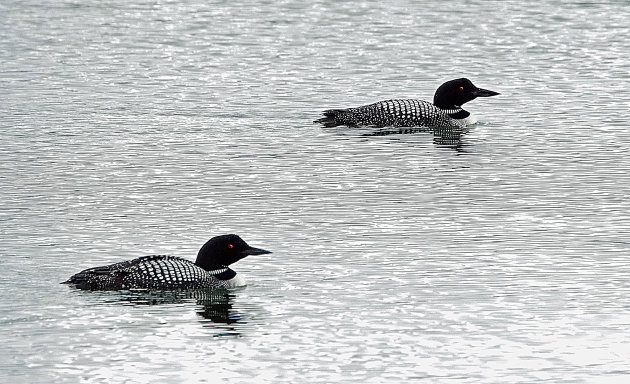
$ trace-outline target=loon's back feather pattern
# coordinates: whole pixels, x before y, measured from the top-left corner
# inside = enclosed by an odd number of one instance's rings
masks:
[[[322,123],[326,127],[333,127],[341,125],[354,126],[372,126],[376,127],[393,126],[399,127],[412,126],[457,126],[461,125],[457,120],[450,117],[449,114],[456,113],[462,109],[450,110],[444,110],[437,107],[429,102],[417,99],[392,99],[354,108],[342,109],[334,109],[323,111],[324,117],[315,121],[315,123]]]
[[[174,288],[185,289],[219,287],[224,286],[225,282],[216,276],[229,270],[229,268],[207,271],[188,260],[178,257],[163,255],[150,255],[109,265],[87,269],[72,276],[66,283],[76,285],[79,289],[98,290],[110,290],[136,288],[147,289],[170,289]]]

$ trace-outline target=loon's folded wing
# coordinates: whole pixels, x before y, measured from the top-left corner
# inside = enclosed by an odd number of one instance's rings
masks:
[[[354,108],[342,109],[334,109],[323,111],[324,117],[314,121],[316,123],[323,123],[325,127],[334,127],[340,125],[344,125],[352,127],[359,126],[371,126],[376,127],[395,126],[399,127],[430,126],[444,126],[453,125],[454,121],[449,116],[446,112],[429,102],[416,99],[393,99],[378,102]]]
[[[84,270],[72,276],[61,284],[73,284],[82,289],[107,289],[107,287],[121,285],[125,277],[134,273],[138,270],[142,268],[142,265],[153,260],[164,258],[168,258],[171,256],[159,255],[152,255],[137,258],[108,265],[95,267]]]

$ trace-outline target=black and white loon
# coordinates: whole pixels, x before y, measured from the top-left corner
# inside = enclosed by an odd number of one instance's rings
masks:
[[[465,103],[480,97],[486,97],[498,95],[500,93],[476,87],[467,77],[444,82],[435,92],[433,103],[417,99],[396,99],[377,102],[372,104],[353,108],[327,110],[323,112],[324,117],[314,121],[316,123],[321,123],[326,127],[332,127],[343,125],[352,127],[365,126],[383,127],[388,126],[403,127],[426,126],[434,127],[455,126],[462,127],[469,124],[473,124],[477,121],[470,113],[461,107]]]
[[[105,266],[87,269],[72,276],[64,283],[75,285],[78,289],[93,290],[150,289],[187,289],[210,288],[233,288],[244,284],[233,270],[227,266],[249,255],[267,254],[272,252],[250,246],[236,234],[215,236],[205,243],[199,251],[195,262],[174,256],[158,255],[146,256]]]

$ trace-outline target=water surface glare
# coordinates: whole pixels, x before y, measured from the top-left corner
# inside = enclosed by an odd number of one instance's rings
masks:
[[[625,383],[630,381],[630,249],[629,156],[630,4],[622,1],[481,2],[336,2],[328,0],[305,2],[114,0],[106,2],[65,0],[52,2],[4,0],[0,5],[0,130],[0,303],[0,383],[170,383],[179,382],[334,383]],[[146,292],[82,292],[57,284],[82,269],[150,254],[171,254],[192,259],[206,239],[222,233],[238,233],[251,244],[274,252],[243,259],[233,266],[249,283],[238,290],[181,294]],[[356,106],[385,99],[415,97],[428,100],[443,81],[466,76],[479,86],[502,93],[465,104],[480,122],[467,131],[325,128],[312,124],[323,109]]]

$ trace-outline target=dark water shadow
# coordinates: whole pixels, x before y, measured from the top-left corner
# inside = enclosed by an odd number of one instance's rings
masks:
[[[375,129],[370,132],[362,134],[362,136],[366,137],[415,134],[420,133],[425,133],[432,134],[434,144],[438,146],[458,150],[463,150],[464,146],[462,139],[464,135],[468,130],[461,127],[402,127],[398,128],[394,127],[382,128]]]
[[[468,145],[462,140],[470,129],[454,126],[446,127],[384,127],[380,128],[372,127],[361,127],[357,128],[343,127],[343,131],[338,131],[338,133],[347,136],[357,136],[365,138],[376,137],[388,137],[393,140],[399,140],[398,135],[425,134],[433,135],[433,142],[436,146],[440,147],[453,149],[459,152],[465,152],[465,149]]]
[[[185,290],[132,290],[103,292],[107,297],[105,303],[121,303],[125,305],[142,306],[153,306],[187,304],[192,303],[196,304],[195,312],[200,317],[199,321],[203,327],[213,328],[219,332],[212,336],[241,336],[238,328],[246,323],[244,315],[233,309],[233,304],[237,290],[221,288],[213,289]]]

